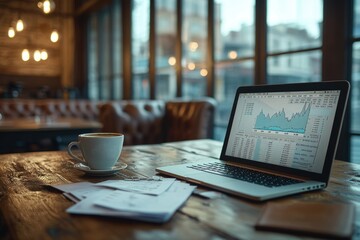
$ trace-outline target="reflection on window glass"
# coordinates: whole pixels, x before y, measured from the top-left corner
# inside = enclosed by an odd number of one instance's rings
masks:
[[[191,0],[184,0],[183,4],[182,43],[183,51],[182,67],[184,68],[183,73],[182,95],[186,97],[197,97],[205,95],[206,91],[206,83],[207,69],[205,63],[207,55],[207,40],[208,36],[207,25],[207,20],[208,0],[199,0],[195,1]]]
[[[360,42],[357,42],[353,44],[353,51],[352,55],[353,59],[352,72],[352,82],[351,101],[351,128],[352,132],[355,132],[360,133],[360,123],[359,119],[360,115]]]
[[[220,63],[215,65],[215,97],[218,103],[217,106],[215,120],[215,139],[219,140],[223,140],[224,138],[229,116],[234,99],[236,91],[239,86],[252,85],[254,77],[253,75],[254,71],[254,65],[253,61],[244,61],[246,62],[232,63]]]
[[[351,139],[351,152],[350,159],[351,157],[351,162],[358,164],[360,164],[360,136],[352,136]]]
[[[232,0],[216,0],[215,3],[214,18],[215,60],[220,60],[235,59],[240,57],[253,56],[254,54],[255,33],[254,22],[255,0],[236,1]]]
[[[268,52],[275,52],[295,50],[306,48],[319,47],[321,46],[322,27],[323,15],[323,0],[295,0],[291,1],[287,0],[269,0],[268,3],[267,17],[268,31],[268,37],[267,44]]]
[[[175,66],[176,62],[175,55],[176,29],[176,0],[157,0],[155,5],[156,5],[156,48],[156,99],[168,99],[176,97],[176,75]]]
[[[354,37],[360,37],[360,0],[355,0],[354,3]]]
[[[268,75],[268,83],[271,84],[285,83],[306,82],[313,82],[321,80],[321,51],[312,51],[308,52],[282,55],[278,56],[268,57],[267,63]]]
[[[132,58],[133,70],[132,68],[133,76],[132,80],[133,94],[133,99],[148,99],[150,94],[149,78],[148,74],[149,56],[149,10],[149,0],[134,0],[133,3],[132,19],[133,23],[132,28]]]

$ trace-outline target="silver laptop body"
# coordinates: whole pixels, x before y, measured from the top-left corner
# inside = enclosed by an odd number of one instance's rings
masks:
[[[328,82],[268,85],[239,87],[236,93],[222,150],[219,160],[209,158],[209,161],[161,167],[157,168],[157,172],[239,196],[258,201],[266,200],[298,193],[326,188],[328,183],[332,164],[335,154],[350,87],[348,81],[333,81]],[[239,167],[260,172],[260,176],[256,175],[249,182],[248,177],[243,180],[247,174],[238,173]],[[290,183],[275,185],[268,179],[268,174],[289,179]],[[227,173],[236,171],[236,177]],[[262,172],[266,176],[264,183],[263,179]],[[221,172],[217,170],[220,165]]]

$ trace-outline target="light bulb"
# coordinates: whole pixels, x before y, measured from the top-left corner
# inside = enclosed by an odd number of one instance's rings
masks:
[[[176,58],[174,57],[169,57],[168,61],[169,65],[174,66],[176,63]]]
[[[195,67],[195,63],[190,62],[188,65],[188,69],[190,70],[194,70],[196,66]]]
[[[13,27],[9,27],[8,32],[9,39],[10,38],[14,38],[15,36],[15,31]]]
[[[22,54],[22,60],[24,61],[28,61],[30,58],[30,54],[28,49],[23,49]]]
[[[19,18],[16,24],[16,31],[20,32],[23,31],[24,27],[23,21],[20,19]]]
[[[44,0],[43,6],[43,10],[45,14],[46,14],[50,13],[51,9],[50,11],[50,2],[47,0],[45,2]]]
[[[42,50],[41,53],[41,58],[42,60],[46,60],[48,58],[48,54],[46,50]]]
[[[37,5],[38,7],[38,8],[42,9],[43,8],[43,4],[40,0]]]
[[[45,0],[45,2],[44,0],[42,4],[39,4],[38,2],[38,7],[42,7],[43,11],[45,14],[49,14],[51,12],[55,9],[55,2],[52,0]]]
[[[235,51],[232,51],[228,52],[228,57],[231,59],[236,59],[237,57],[237,52]]]
[[[199,45],[197,42],[190,42],[189,45],[190,51],[194,52],[195,51],[198,49]]]
[[[55,30],[53,30],[50,37],[50,40],[55,43],[56,42],[58,41],[59,37],[59,35],[57,31]]]
[[[206,77],[208,73],[209,72],[205,69],[201,69],[200,71],[200,75],[204,77]]]
[[[35,61],[38,62],[41,60],[41,52],[39,50],[35,50],[34,55],[35,56],[33,56]]]

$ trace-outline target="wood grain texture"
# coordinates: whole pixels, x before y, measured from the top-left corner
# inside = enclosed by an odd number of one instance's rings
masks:
[[[179,147],[175,144],[169,145],[149,145],[125,147],[120,159],[128,164],[128,168],[124,170],[118,175],[103,178],[88,177],[81,172],[72,168],[73,164],[66,152],[60,151],[0,155],[0,239],[11,239],[298,239],[302,237],[261,231],[256,231],[254,227],[265,203],[256,203],[222,193],[219,198],[209,200],[195,196],[191,196],[184,206],[176,213],[170,221],[164,224],[154,224],[116,218],[112,218],[85,216],[75,216],[67,214],[65,210],[73,204],[59,193],[48,186],[50,184],[60,184],[83,181],[97,182],[109,179],[121,179],[125,176],[131,176],[135,175],[150,176],[155,175],[155,167],[194,161],[200,161],[206,157],[199,154],[204,153],[217,157],[220,152],[221,143],[210,140],[198,140],[188,147]],[[357,174],[360,170],[360,165],[336,161],[329,187],[325,190],[296,195],[272,201],[276,202],[307,201],[349,201],[359,205],[360,199],[357,180],[349,181],[350,175],[357,179]],[[359,227],[357,222],[354,237],[359,237],[357,234]]]

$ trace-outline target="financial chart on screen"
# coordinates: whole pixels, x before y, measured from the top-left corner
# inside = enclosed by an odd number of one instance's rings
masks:
[[[294,92],[244,93],[239,95],[228,143],[226,151],[226,155],[283,166],[304,170],[312,172],[321,173],[323,167],[340,92],[338,91],[310,91],[305,92]]]

